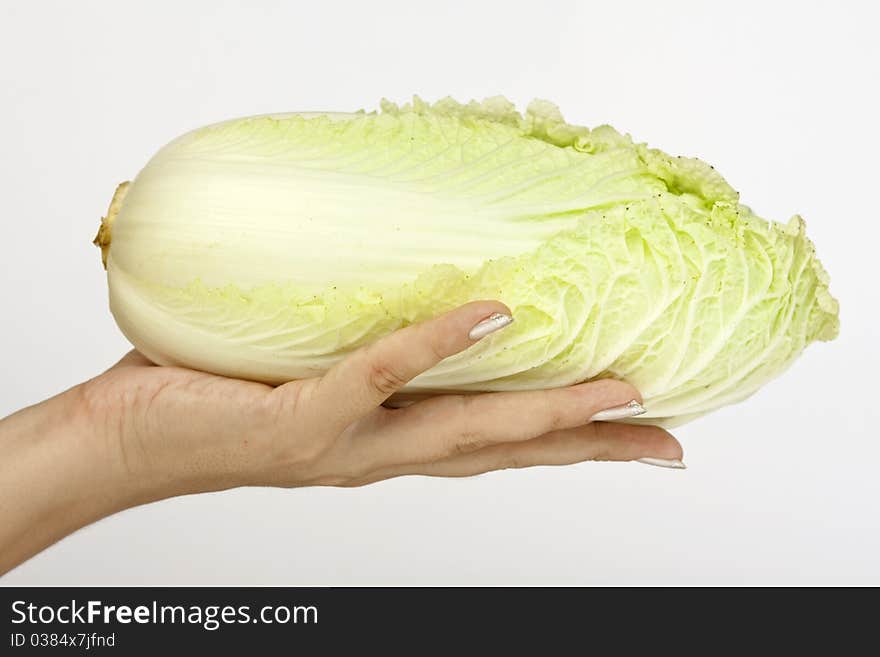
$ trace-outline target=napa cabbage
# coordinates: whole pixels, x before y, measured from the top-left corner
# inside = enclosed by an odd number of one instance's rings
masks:
[[[151,360],[276,384],[322,373],[352,351],[402,327],[475,299],[499,299],[512,309],[516,323],[415,378],[407,392],[526,390],[562,386],[603,377],[623,378],[641,389],[648,412],[638,421],[671,426],[746,397],[787,368],[809,343],[834,339],[838,331],[838,307],[799,215],[782,225],[755,216],[720,174],[699,159],[670,156],[605,126],[590,129],[565,122],[555,104],[535,100],[522,115],[503,97],[463,105],[449,99],[430,105],[417,98],[402,107],[383,100],[380,112],[282,114],[233,120],[190,132],[160,150],[130,184],[120,185],[96,240],[105,256],[112,313],[128,339]]]

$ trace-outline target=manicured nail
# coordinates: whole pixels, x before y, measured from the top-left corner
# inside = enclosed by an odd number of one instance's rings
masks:
[[[507,326],[513,322],[513,317],[509,315],[501,313],[494,313],[476,324],[469,332],[468,337],[472,340],[479,340],[490,334]]]
[[[650,457],[638,459],[638,463],[643,463],[649,465],[666,468],[677,469],[686,469],[687,466],[680,460],[676,459],[669,460]]]
[[[646,410],[638,401],[632,400],[626,404],[601,411],[591,417],[589,421],[610,421],[628,418],[644,414]]]

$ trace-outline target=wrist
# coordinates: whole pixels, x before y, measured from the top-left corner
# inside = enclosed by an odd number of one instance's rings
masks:
[[[143,481],[133,475],[130,459],[121,434],[122,422],[119,414],[111,412],[101,404],[95,404],[89,393],[90,381],[76,386],[47,401],[56,406],[53,410],[53,433],[57,452],[68,454],[68,459],[76,475],[88,474],[91,480],[89,488],[95,496],[95,500],[107,515],[139,503],[138,498],[143,495]]]
[[[66,535],[88,524],[131,505],[132,492],[125,482],[111,452],[101,448],[89,426],[82,406],[78,401],[78,390],[74,388],[41,403],[24,409],[0,421],[0,447],[4,456],[0,463],[0,505],[4,506],[4,522],[0,532],[0,572],[25,559]]]
[[[114,417],[101,418],[92,413],[85,399],[84,384],[80,384],[42,403],[46,407],[40,410],[45,419],[45,444],[43,448],[59,469],[64,467],[66,476],[63,480],[70,482],[71,496],[77,490],[80,503],[94,509],[94,515],[107,515],[134,505],[140,494],[139,482],[132,477],[121,448],[121,442],[113,433]]]
[[[106,469],[106,479],[121,507],[130,507],[180,495],[216,491],[249,484],[244,468],[249,461],[241,453],[241,442],[229,438],[224,430],[205,430],[204,401],[200,392],[184,385],[178,387],[141,376],[131,377],[124,371],[111,370],[69,391],[84,441],[83,449],[100,461]]]

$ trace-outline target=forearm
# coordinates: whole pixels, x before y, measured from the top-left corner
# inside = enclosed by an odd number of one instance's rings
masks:
[[[77,398],[79,390],[75,388],[34,406],[22,410],[0,421],[0,573],[5,572],[75,530],[137,502],[137,495],[131,482],[127,482],[116,452],[101,444],[90,428]]]
[[[124,509],[174,496],[225,489],[253,483],[248,466],[254,459],[253,449],[246,449],[247,441],[220,438],[220,432],[205,431],[195,436],[185,431],[173,431],[143,410],[162,393],[153,391],[145,397],[137,385],[115,381],[106,374],[0,420],[0,575],[79,528]],[[187,387],[169,392],[174,404],[182,405],[171,423],[179,429],[184,425],[200,423],[197,412],[204,400]]]

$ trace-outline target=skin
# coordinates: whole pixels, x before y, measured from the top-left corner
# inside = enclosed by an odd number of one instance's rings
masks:
[[[473,326],[493,313],[511,313],[504,305],[493,301],[473,302],[427,322],[403,329],[353,354],[323,376],[273,387],[174,367],[158,367],[134,350],[104,373],[57,396],[0,420],[0,574],[10,569],[77,529],[124,509],[170,497],[247,486],[360,486],[405,474],[461,478],[500,469],[606,460],[625,461],[643,458],[682,459],[682,447],[670,434],[657,427],[588,421],[596,412],[641,399],[638,391],[625,382],[607,380],[544,391],[435,396],[398,410],[381,405],[413,377],[474,343],[467,335]]]

